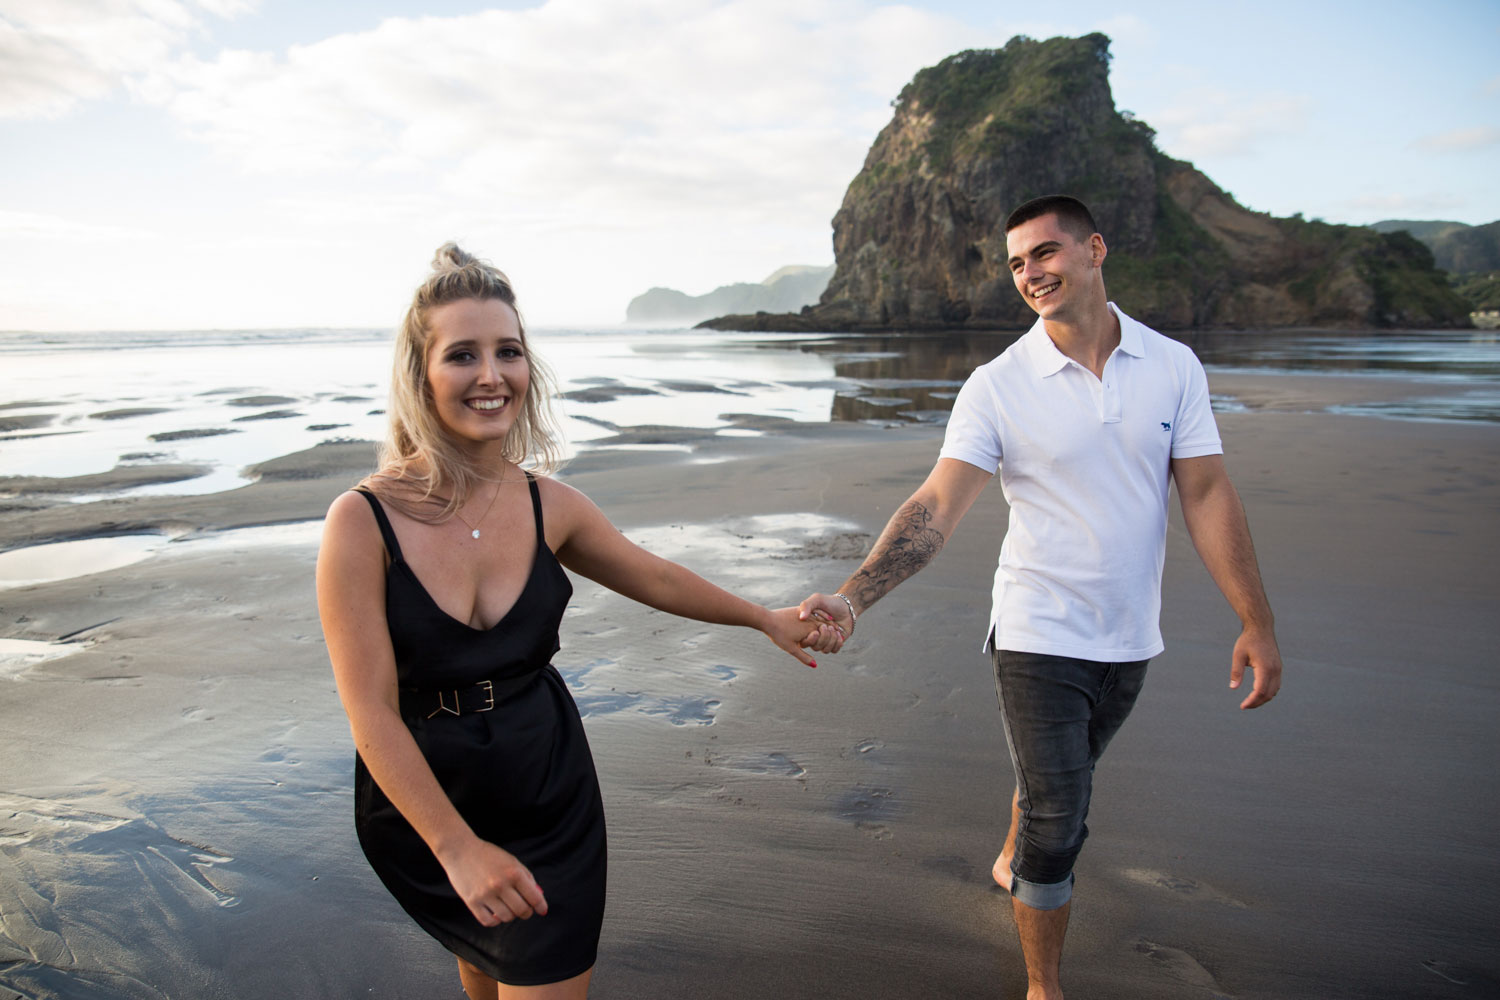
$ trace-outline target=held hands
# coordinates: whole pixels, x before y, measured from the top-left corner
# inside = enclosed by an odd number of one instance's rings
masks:
[[[809,622],[818,623],[817,637],[810,633],[807,641],[802,643],[820,652],[837,653],[847,638],[852,634],[854,623],[849,606],[841,597],[817,593],[807,598],[798,608],[800,619],[805,623]]]
[[[489,842],[474,837],[450,857],[439,858],[455,890],[481,925],[491,927],[517,919],[528,919],[533,915],[546,916],[548,908],[544,895],[527,868],[513,855]]]
[[[1246,667],[1253,670],[1253,688],[1239,706],[1242,710],[1258,708],[1272,700],[1279,691],[1283,666],[1278,646],[1272,630],[1246,627],[1233,648],[1230,689],[1240,688]]]
[[[766,619],[760,628],[776,645],[809,667],[816,667],[816,661],[802,649],[806,647],[822,652],[836,653],[843,640],[831,624],[823,623],[812,626],[801,618],[798,607],[789,607],[766,612]]]

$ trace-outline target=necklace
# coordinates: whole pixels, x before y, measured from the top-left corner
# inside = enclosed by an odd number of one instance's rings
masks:
[[[455,509],[453,514],[470,529],[471,537],[477,540],[481,537],[481,532],[479,527],[492,508],[498,496],[499,491],[504,482],[503,477],[497,484],[491,499],[484,512],[472,525]]]

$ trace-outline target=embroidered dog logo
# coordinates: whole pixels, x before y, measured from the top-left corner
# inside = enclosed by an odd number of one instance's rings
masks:
[[[1170,422],[1161,422],[1161,426],[1164,431],[1168,432],[1171,430],[1171,426]]]

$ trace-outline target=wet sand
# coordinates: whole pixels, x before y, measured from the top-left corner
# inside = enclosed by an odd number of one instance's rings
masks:
[[[1500,835],[1492,821],[1500,686],[1490,665],[1499,638],[1500,426],[1390,421],[1303,411],[1400,393],[1397,381],[1242,375],[1213,381],[1249,409],[1220,416],[1231,470],[1249,511],[1289,667],[1283,694],[1270,708],[1242,714],[1225,683],[1236,622],[1196,559],[1174,511],[1162,621],[1169,649],[1154,662],[1142,703],[1100,767],[1063,970],[1070,996],[1093,998],[1481,997],[1500,992]],[[0,662],[0,996],[91,998],[461,996],[450,957],[408,922],[365,865],[351,830],[351,745],[322,647],[312,593],[313,543],[228,529],[313,519],[370,459],[368,445],[333,445],[268,462],[258,483],[227,493],[66,504],[67,484],[0,484],[0,548],[107,533],[158,531],[175,538],[138,563],[109,572],[0,591],[0,637],[77,648],[56,659]],[[981,637],[1005,504],[992,487],[939,561],[872,610],[845,652],[808,671],[753,634],[673,619],[578,581],[557,660],[584,711],[610,815],[611,887],[594,995],[600,998],[1024,996],[1024,975],[1006,900],[988,880],[1012,786]],[[588,452],[565,473],[634,538],[770,605],[835,586],[935,460],[940,428],[762,423],[764,437],[673,439],[695,451]],[[653,432],[636,427],[621,440],[651,443]]]

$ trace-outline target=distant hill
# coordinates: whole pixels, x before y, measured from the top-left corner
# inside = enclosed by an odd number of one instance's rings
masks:
[[[653,323],[690,326],[708,318],[728,313],[793,312],[818,301],[834,272],[834,266],[789,265],[778,269],[759,283],[738,283],[719,287],[703,295],[691,296],[673,289],[657,287],[633,299],[628,305],[626,318],[628,323]]]
[[[1453,221],[1433,220],[1384,220],[1368,225],[1372,229],[1384,233],[1399,231],[1405,231],[1424,241],[1457,229],[1470,228],[1467,224]]]
[[[1010,210],[1029,198],[1061,191],[1089,202],[1111,250],[1104,274],[1110,295],[1131,315],[1159,328],[1447,327],[1468,325],[1468,307],[1434,266],[1432,253],[1412,235],[1248,211],[1189,162],[1172,159],[1157,149],[1150,125],[1115,107],[1109,82],[1109,38],[1097,34],[1040,41],[1019,35],[1000,49],[963,51],[917,73],[896,99],[893,117],[875,141],[832,221],[836,272],[819,303],[797,314],[724,316],[707,324],[719,329],[886,330],[1024,328],[1035,318],[1015,291],[1007,265],[1003,223]]]
[[[1500,220],[1479,226],[1471,226],[1460,222],[1436,221],[1386,220],[1369,225],[1372,230],[1384,233],[1406,231],[1423,243],[1432,251],[1436,266],[1458,276],[1500,271]]]

